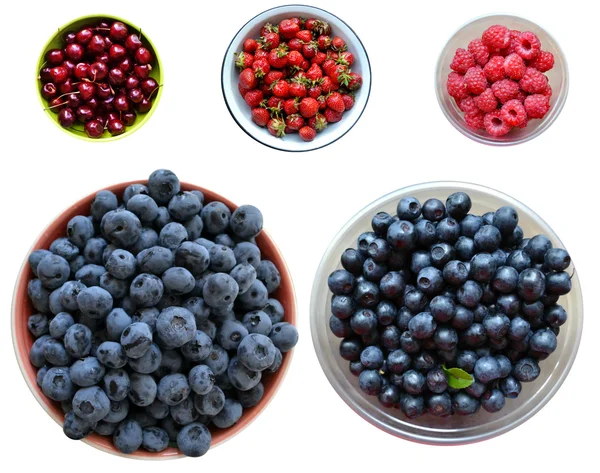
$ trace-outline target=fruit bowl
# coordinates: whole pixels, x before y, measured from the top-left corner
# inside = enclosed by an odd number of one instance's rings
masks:
[[[361,116],[368,102],[371,85],[371,77],[370,62],[363,44],[351,27],[338,17],[322,9],[304,5],[286,5],[264,11],[250,20],[237,32],[226,51],[222,67],[222,90],[225,102],[234,120],[250,137],[267,146],[284,151],[309,151],[329,145],[343,136],[354,126]],[[266,23],[278,24],[281,20],[295,16],[305,18],[313,17],[329,23],[332,29],[332,36],[338,35],[346,41],[349,51],[353,53],[356,59],[351,69],[363,76],[363,86],[356,91],[355,105],[346,112],[340,122],[331,124],[316,136],[313,141],[304,142],[297,133],[289,134],[282,138],[273,137],[267,130],[256,125],[251,118],[251,111],[238,90],[239,73],[235,64],[235,53],[242,51],[245,38],[259,38],[261,27]]]
[[[46,115],[61,129],[71,135],[87,141],[109,141],[128,136],[146,123],[154,112],[162,96],[163,70],[158,52],[151,40],[141,28],[128,21],[113,15],[86,15],[73,20],[58,29],[54,35],[50,38],[42,50],[37,63],[36,76],[36,86],[38,97]],[[81,123],[76,122],[71,128],[65,128],[60,125],[57,113],[48,108],[48,102],[42,95],[39,77],[39,73],[46,60],[45,55],[51,49],[64,47],[63,36],[68,32],[75,32],[86,26],[107,20],[112,21],[120,21],[126,24],[131,32],[140,32],[143,45],[149,50],[153,58],[152,69],[149,75],[160,85],[153,97],[152,106],[147,113],[139,114],[132,125],[127,126],[126,131],[121,134],[113,136],[105,129],[103,134],[98,138],[89,138],[86,134]]]
[[[340,397],[359,415],[372,424],[388,433],[408,440],[435,445],[459,445],[485,440],[502,434],[520,425],[540,410],[554,395],[565,379],[574,361],[580,341],[583,323],[583,311],[581,290],[576,271],[572,278],[572,291],[567,295],[561,297],[560,303],[568,313],[568,320],[561,328],[557,349],[545,360],[540,362],[541,374],[535,381],[523,384],[522,392],[517,399],[507,399],[505,408],[499,413],[491,414],[481,409],[475,415],[463,416],[435,417],[428,414],[410,421],[399,409],[384,408],[380,405],[376,396],[367,396],[359,389],[358,378],[351,374],[348,368],[348,362],[341,358],[338,348],[340,339],[335,337],[329,329],[331,294],[328,288],[328,276],[334,271],[342,268],[338,260],[345,249],[355,246],[357,237],[363,232],[371,230],[371,219],[377,212],[386,211],[395,216],[397,202],[403,197],[412,196],[423,202],[430,198],[437,198],[443,201],[451,194],[458,191],[466,192],[472,199],[472,213],[479,215],[508,204],[516,209],[520,217],[519,224],[527,237],[541,232],[547,236],[555,247],[563,247],[562,243],[546,222],[525,205],[498,191],[473,184],[450,182],[432,182],[412,186],[395,191],[373,202],[356,214],[337,234],[326,251],[317,271],[311,295],[311,329],[313,341],[320,363],[329,381]]]
[[[31,392],[43,408],[62,427],[64,415],[59,404],[46,397],[36,382],[36,368],[29,362],[29,352],[34,340],[27,326],[28,318],[34,311],[27,294],[27,285],[32,276],[29,264],[26,258],[19,273],[14,290],[11,325],[13,344],[20,369]],[[247,427],[266,407],[276,393],[287,372],[292,356],[292,352],[284,353],[282,367],[272,375],[264,376],[262,381],[265,389],[263,398],[256,406],[246,409],[240,420],[231,428],[211,430],[212,436],[211,448],[223,443]],[[264,256],[273,262],[281,274],[281,286],[274,295],[283,305],[285,313],[285,321],[295,324],[296,318],[295,296],[291,277],[281,253],[269,235],[263,230],[256,238],[256,243]],[[96,194],[95,192],[78,201],[55,218],[46,228],[36,240],[28,254],[35,249],[48,248],[53,240],[63,235],[68,221],[74,216],[86,214]],[[104,437],[94,433],[82,441],[104,452],[129,458],[147,459],[151,460],[180,458],[184,457],[177,448],[170,447],[159,453],[151,453],[141,449],[130,455],[123,454],[114,447],[110,437]],[[217,200],[226,204],[232,211],[237,208],[235,204],[214,192],[194,185],[181,182],[181,190],[200,190],[204,194],[206,202]],[[125,188],[131,184],[148,182],[140,180],[113,185],[107,188],[120,198]]]
[[[552,125],[562,110],[567,97],[569,85],[569,76],[566,58],[557,41],[545,30],[536,24],[526,19],[516,16],[504,14],[495,14],[480,17],[472,20],[464,25],[455,32],[444,47],[437,62],[435,74],[435,88],[439,104],[445,116],[456,129],[466,136],[480,143],[501,146],[512,145],[526,142],[538,136]],[[542,49],[553,53],[555,60],[554,67],[546,73],[553,92],[550,102],[550,110],[543,118],[530,120],[525,128],[514,128],[508,134],[498,137],[491,136],[484,130],[474,130],[468,127],[464,121],[463,114],[452,97],[448,93],[446,87],[446,78],[451,71],[450,64],[457,48],[466,48],[470,41],[481,36],[484,31],[489,27],[496,24],[523,31],[530,31],[537,35],[542,44]]]

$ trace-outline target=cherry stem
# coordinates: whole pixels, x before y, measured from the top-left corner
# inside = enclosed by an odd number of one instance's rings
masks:
[[[160,85],[159,85],[149,94],[148,99],[149,101],[150,99],[154,93],[155,92],[161,87],[164,85],[162,84]]]
[[[67,96],[73,94],[80,94],[80,91],[73,91],[75,92],[71,92],[63,94],[55,98],[59,99],[65,96]]]
[[[93,30],[98,31],[102,30],[103,31],[110,31],[110,28],[98,27],[94,28],[92,28]]]
[[[51,106],[43,109],[45,110],[50,110],[54,108],[62,106],[68,104],[68,102],[64,102]]]

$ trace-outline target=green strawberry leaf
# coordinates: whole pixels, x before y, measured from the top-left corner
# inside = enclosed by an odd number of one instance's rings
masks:
[[[449,386],[455,389],[463,389],[469,387],[474,381],[473,376],[465,371],[459,368],[451,368],[449,369],[442,365],[442,368],[447,377],[448,383]]]

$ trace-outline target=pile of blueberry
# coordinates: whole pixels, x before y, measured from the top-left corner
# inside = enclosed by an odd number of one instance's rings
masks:
[[[383,211],[372,218],[372,230],[359,235],[357,249],[349,248],[341,256],[342,268],[329,275],[328,284],[332,293],[330,327],[333,334],[342,339],[339,348],[340,356],[348,361],[351,373],[357,376],[361,390],[368,395],[377,396],[382,406],[399,408],[409,419],[428,413],[435,416],[472,415],[482,408],[489,412],[498,412],[505,406],[505,398],[516,398],[521,390],[521,383],[535,380],[540,374],[539,361],[548,357],[557,347],[557,336],[567,317],[566,311],[556,302],[571,289],[570,275],[565,271],[571,263],[566,250],[554,247],[544,234],[525,239],[515,209],[507,206],[480,216],[470,214],[471,200],[467,194],[458,192],[449,196],[445,204],[437,199],[429,199],[422,205],[413,197],[400,199],[395,217]]]
[[[222,201],[205,202],[201,191],[181,191],[179,179],[167,169],[152,172],[147,185],[133,184],[126,188],[121,201],[109,190],[100,191],[93,200],[89,216],[75,216],[67,223],[66,236],[53,241],[48,250],[38,248],[28,258],[34,277],[28,284],[28,295],[37,313],[29,317],[28,328],[36,339],[30,350],[30,362],[38,368],[37,381],[46,397],[60,403],[65,414],[64,433],[71,439],[81,439],[93,433],[112,437],[116,449],[127,454],[140,448],[157,453],[174,444],[187,456],[202,456],[210,447],[212,428],[225,429],[235,425],[245,409],[257,405],[265,393],[261,380],[280,369],[283,354],[293,348],[299,338],[294,326],[284,321],[284,307],[274,296],[280,285],[280,273],[272,262],[263,258],[254,238],[262,231],[263,217],[257,208],[245,204],[232,212]]]

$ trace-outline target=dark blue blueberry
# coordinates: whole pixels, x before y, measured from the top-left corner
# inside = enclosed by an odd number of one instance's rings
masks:
[[[226,246],[218,244],[214,244],[209,251],[210,263],[210,269],[216,272],[223,272],[228,273],[236,266],[236,259],[233,250]]]
[[[37,273],[43,287],[52,290],[61,287],[69,278],[71,270],[68,261],[60,256],[53,254],[44,257],[37,266]]]
[[[563,271],[568,268],[571,262],[571,259],[567,251],[561,248],[551,248],[545,253],[544,258],[544,263],[546,267],[554,271]]]
[[[428,300],[424,293],[418,289],[413,286],[406,286],[404,294],[404,304],[411,312],[416,313],[423,310],[427,306]]]
[[[348,361],[360,361],[360,355],[363,349],[363,344],[360,339],[352,338],[347,338],[341,341],[339,346],[339,350],[340,356],[344,359]]]
[[[394,222],[394,218],[386,212],[378,212],[373,218],[371,222],[372,227],[374,232],[379,236],[385,238],[387,234],[387,231],[390,225]]]
[[[434,224],[428,220],[423,219],[416,222],[414,226],[415,232],[417,236],[416,238],[417,246],[428,250],[430,246],[436,242],[436,228]]]
[[[228,428],[236,424],[241,417],[242,413],[242,408],[241,404],[237,401],[232,399],[226,399],[222,409],[212,420],[213,423],[217,428],[224,429]]]
[[[488,253],[478,253],[470,260],[470,274],[473,279],[480,282],[487,282],[492,280],[496,271],[496,261],[492,255]]]
[[[74,324],[74,319],[69,313],[65,312],[61,312],[52,319],[49,324],[49,331],[50,335],[54,338],[60,339],[64,337],[69,327]]]
[[[452,260],[445,264],[442,273],[444,281],[453,286],[459,286],[463,284],[467,281],[469,274],[469,270],[467,264],[457,260]]]
[[[389,384],[384,386],[379,394],[378,399],[380,404],[385,407],[390,408],[394,407],[399,403],[400,399],[400,391],[398,387],[392,384]]]
[[[134,244],[139,238],[141,233],[142,225],[137,216],[131,212],[123,209],[110,211],[103,216],[101,223],[102,236],[109,242],[120,247],[128,247]]]
[[[375,346],[369,346],[362,351],[360,357],[361,362],[367,369],[372,370],[376,370],[380,369],[383,365],[384,361],[384,355],[381,349]]]
[[[443,268],[449,262],[454,259],[456,253],[453,246],[447,243],[443,242],[438,242],[431,246],[430,251],[431,261],[433,266],[437,268]]]
[[[113,443],[120,452],[128,454],[133,453],[141,447],[143,442],[143,433],[142,428],[139,423],[131,419],[126,419],[118,425],[113,436]]]
[[[443,219],[437,224],[436,229],[436,236],[439,241],[451,243],[455,243],[460,235],[460,225],[454,218],[448,217]]]
[[[425,407],[425,403],[422,396],[413,396],[409,394],[402,394],[400,401],[400,408],[407,418],[414,419],[424,414]]]
[[[459,303],[468,308],[473,308],[477,306],[482,298],[483,294],[483,289],[478,283],[474,281],[468,280],[458,289],[456,297]]]
[[[66,401],[71,399],[75,391],[76,387],[71,380],[69,367],[51,367],[46,372],[41,383],[41,387],[44,394],[51,399],[57,401]]]
[[[131,383],[128,373],[123,369],[111,369],[106,372],[101,382],[101,386],[111,401],[121,401],[127,398]]]
[[[51,243],[49,249],[52,254],[59,256],[63,258],[68,261],[73,261],[80,253],[79,248],[66,238],[62,237],[55,240]]]
[[[400,349],[389,352],[387,359],[387,366],[390,372],[397,374],[402,374],[408,370],[411,367],[412,361],[411,357],[404,351]]]
[[[501,312],[509,316],[513,316],[518,314],[520,310],[521,304],[520,300],[516,294],[503,294],[497,298],[496,305],[497,309]]]
[[[469,214],[462,219],[460,223],[461,231],[461,235],[473,239],[478,230],[484,225],[482,217]]]
[[[142,322],[135,322],[125,328],[121,335],[120,342],[128,358],[141,358],[152,345],[152,340],[153,338],[152,331],[148,325]]]
[[[236,244],[235,240],[229,235],[225,233],[217,234],[214,238],[214,243],[220,245],[226,246],[232,249],[232,250],[235,248]]]
[[[513,231],[510,235],[504,237],[503,240],[504,246],[511,248],[521,247],[520,246],[523,240],[524,233],[521,227],[517,225]]]
[[[508,259],[508,254],[505,250],[501,249],[498,249],[492,253],[492,256],[496,262],[496,267],[498,268],[506,265],[507,257]]]
[[[104,266],[97,265],[93,264],[86,264],[75,273],[75,279],[83,284],[88,287],[95,286],[99,286],[100,277],[107,271]]]
[[[158,453],[164,450],[168,447],[169,441],[169,437],[166,431],[158,427],[154,426],[150,426],[142,428],[142,448],[152,453]]]
[[[428,296],[434,296],[440,293],[444,287],[444,279],[442,273],[439,269],[438,269],[431,266],[424,268],[419,272],[416,280],[418,289]]]
[[[349,271],[343,270],[337,270],[330,274],[328,281],[328,285],[331,292],[335,295],[346,295],[351,294],[354,289],[356,285],[356,281],[353,275]]]
[[[475,364],[474,371],[474,375],[477,380],[482,383],[485,384],[496,379],[500,378],[502,373],[500,364],[494,357],[490,356],[484,356],[479,358]]]
[[[458,354],[456,360],[456,367],[460,368],[469,373],[473,372],[475,364],[478,358],[477,354],[473,351],[469,350],[461,350]]]
[[[387,265],[383,263],[378,263],[371,259],[372,258],[367,258],[363,265],[363,277],[368,281],[375,282],[379,282],[388,271]]]
[[[523,271],[528,268],[530,268],[532,264],[531,259],[528,253],[521,249],[517,249],[510,252],[507,258],[506,265],[514,268],[519,273]]]
[[[160,310],[154,306],[149,308],[142,308],[136,309],[132,318],[132,322],[142,322],[147,324],[154,333],[156,329],[156,322],[160,314]]]
[[[482,324],[478,323],[473,323],[462,333],[461,337],[465,344],[469,347],[476,348],[482,346],[486,342],[487,338],[486,331]],[[458,310],[457,312],[457,316],[455,316],[455,321],[458,316]]]
[[[65,414],[65,417],[63,425],[63,431],[68,438],[75,440],[80,440],[90,435],[94,431],[95,423],[87,421],[79,417],[72,411]]]
[[[441,295],[433,298],[430,303],[429,310],[432,315],[437,322],[446,322],[452,319],[456,312],[456,306],[452,297]]]
[[[517,287],[519,277],[519,273],[514,267],[508,266],[502,266],[497,269],[495,274],[492,280],[492,287],[497,291],[501,293],[507,294],[513,292]]]
[[[358,251],[364,258],[368,257],[368,250],[371,243],[377,239],[377,234],[373,232],[365,232],[358,236],[357,242]]]
[[[123,193],[122,199],[125,206],[129,201],[130,199],[137,195],[148,195],[149,191],[147,186],[143,184],[136,183],[130,185],[126,187]]]
[[[97,386],[93,386],[89,387],[81,388],[75,392],[72,403],[73,407],[73,412],[80,418],[89,422],[97,422],[105,417],[110,411],[110,401],[103,390]]]
[[[146,273],[141,273],[132,280],[130,287],[130,296],[135,305],[141,307],[151,307],[156,305],[162,299],[164,292],[164,286],[162,280],[155,275]]]
[[[402,220],[413,221],[417,220],[421,215],[421,204],[416,198],[412,197],[405,197],[400,200],[397,206],[397,213],[398,217]]]
[[[339,338],[344,338],[352,334],[352,329],[348,320],[346,319],[340,319],[333,315],[331,315],[329,322],[329,326],[331,331],[333,335]]]
[[[163,274],[161,279],[166,290],[175,295],[184,295],[189,293],[195,288],[195,281],[194,277],[187,269],[180,267],[173,267],[166,270]]]
[[[274,324],[271,332],[269,336],[277,348],[284,353],[289,351],[298,343],[298,333],[296,327],[287,322],[279,322],[281,323]]]
[[[203,289],[203,298],[210,307],[225,307],[234,302],[238,294],[239,288],[235,280],[230,276],[224,273],[217,273],[208,277]],[[252,292],[252,288],[247,292]]]
[[[365,308],[374,307],[378,304],[379,300],[379,289],[378,285],[372,282],[368,281],[362,281],[358,283],[354,291],[354,298],[358,304]]]
[[[395,271],[390,271],[383,276],[379,282],[379,291],[380,295],[388,299],[393,300],[397,299],[402,296],[406,287],[406,283],[402,273]]]
[[[83,387],[88,387],[99,383],[104,376],[106,371],[104,366],[94,357],[87,357],[76,361],[71,365],[69,373],[71,378],[71,381],[78,386]]]
[[[482,304],[478,304],[478,306],[473,310],[474,318],[473,320],[476,322],[482,322],[485,317],[490,314],[490,310],[486,305]]]
[[[559,305],[552,305],[545,309],[544,316],[544,321],[551,327],[555,328],[559,327],[565,323],[567,319],[567,314],[563,307]]]
[[[205,231],[211,234],[216,235],[227,230],[229,226],[231,217],[231,212],[225,204],[214,200],[203,207],[200,214],[204,224]]]
[[[237,349],[237,354],[240,361],[247,369],[258,372],[262,371],[270,367],[275,360],[277,354],[277,350],[282,351],[280,347],[275,344],[269,337],[261,334],[253,333],[243,338]],[[282,348],[288,348],[287,345]]]
[[[480,404],[479,400],[475,398],[464,392],[457,392],[452,397],[452,407],[454,415],[470,415],[474,414],[478,411]]]
[[[103,238],[90,238],[86,243],[83,251],[83,255],[84,259],[87,264],[96,264],[100,265],[103,264],[103,254],[108,244]]]
[[[422,209],[423,217],[428,220],[432,222],[438,222],[442,220],[446,215],[446,209],[442,201],[438,199],[432,198],[429,199],[423,204]]]
[[[424,268],[431,266],[431,257],[429,251],[422,250],[418,250],[413,252],[411,257],[410,270],[415,274],[417,274]]]
[[[414,354],[418,353],[421,349],[421,344],[420,340],[416,338],[411,335],[410,331],[406,331],[402,333],[400,343],[400,348],[405,352],[409,354]]]
[[[194,338],[197,329],[194,316],[190,311],[182,307],[172,306],[161,311],[156,323],[156,331],[161,341],[169,348],[176,348],[182,346]]]
[[[544,235],[537,235],[531,238],[524,249],[525,252],[530,256],[533,263],[543,263],[545,258],[545,254],[552,248],[552,244],[550,240]]]
[[[517,288],[519,296],[526,302],[532,302],[538,300],[544,293],[546,286],[546,280],[544,274],[538,269],[529,268],[524,270],[520,273]]]
[[[167,206],[170,216],[174,219],[180,221],[184,221],[189,219],[196,215],[200,212],[202,205],[198,197],[194,194],[188,191],[180,191],[171,197]]]
[[[263,227],[263,216],[259,209],[251,205],[242,205],[233,212],[230,223],[231,231],[240,238],[247,240],[256,236],[260,233]]]
[[[106,319],[106,328],[108,335],[109,339],[113,341],[119,341],[122,333],[133,321],[131,317],[121,308],[114,308],[108,315]]]
[[[227,376],[229,381],[234,388],[240,391],[246,391],[256,386],[260,381],[262,376],[260,371],[255,371],[251,370],[244,364],[240,361],[238,357],[233,357],[230,361],[227,371]]]
[[[117,249],[109,256],[105,264],[106,269],[110,274],[119,279],[127,279],[134,275],[136,271],[136,258],[130,252],[121,249]]]
[[[166,418],[170,412],[170,408],[168,405],[157,399],[153,403],[145,407],[145,411],[153,418],[158,420]],[[203,365],[197,365],[200,366],[205,366]]]
[[[483,225],[477,232],[474,237],[475,244],[478,250],[481,251],[491,253],[495,251],[499,248],[501,241],[501,233],[495,226],[491,225]]]
[[[427,398],[427,408],[429,413],[437,417],[446,417],[452,414],[452,400],[450,396],[447,392],[443,392],[439,394],[433,394]]]
[[[393,325],[389,325],[384,328],[381,332],[374,330],[370,332],[374,337],[374,343],[380,342],[385,348],[389,350],[394,350],[400,347],[400,341],[402,332],[399,328]]]
[[[406,393],[413,395],[417,395],[421,394],[424,390],[426,382],[425,376],[419,372],[411,369],[407,371],[403,374],[403,388]]]
[[[556,295],[560,296],[565,295],[569,293],[572,287],[571,278],[568,273],[563,271],[559,272],[550,273],[546,275],[546,292],[550,295]]]
[[[411,250],[416,246],[417,238],[415,227],[410,221],[400,220],[393,223],[388,229],[386,239],[393,249],[398,250]]]
[[[368,254],[371,259],[376,262],[379,263],[387,262],[391,255],[392,250],[388,242],[383,238],[378,238],[371,242],[368,248]]]
[[[473,239],[465,236],[460,236],[454,245],[456,257],[462,261],[469,262],[475,254],[475,243]]]
[[[406,331],[408,328],[408,324],[413,315],[412,313],[407,307],[403,306],[398,311],[396,322],[396,326],[402,331]]]
[[[161,169],[153,172],[148,179],[147,190],[148,194],[160,205],[164,205],[168,203],[174,195],[176,195],[180,190],[180,183],[178,178],[172,171]]]
[[[129,291],[130,284],[127,280],[119,279],[110,274],[111,273],[105,272],[101,277],[99,282],[101,288],[108,292],[113,299],[114,300],[121,300],[126,297]]]
[[[465,218],[471,209],[472,203],[470,198],[467,193],[461,192],[455,192],[448,197],[446,201],[446,210],[449,215],[457,220],[461,220]]]
[[[31,270],[36,277],[38,276],[37,271],[37,267],[39,263],[43,258],[52,254],[49,250],[41,249],[37,249],[30,253],[28,257],[28,262]]]
[[[397,314],[397,310],[396,306],[392,303],[388,301],[381,301],[377,306],[376,311],[377,319],[380,325],[385,326],[392,324],[396,320]]]
[[[188,240],[188,236],[187,231],[183,225],[179,223],[175,222],[170,222],[163,227],[160,231],[159,236],[159,242],[160,246],[167,248],[171,250],[176,250],[184,241]]]
[[[425,339],[431,337],[434,333],[437,327],[436,322],[431,313],[427,312],[421,312],[413,317],[410,321],[408,325],[409,332],[413,338],[420,339]]]
[[[244,263],[251,265],[253,268],[257,269],[261,261],[261,253],[259,248],[254,243],[248,242],[243,241],[234,246],[233,251],[237,264]]]
[[[266,260],[262,260],[259,264],[256,271],[257,275],[257,279],[263,283],[266,288],[268,293],[271,294],[277,290],[280,286],[281,282],[281,276],[278,269],[272,261]]]
[[[189,371],[188,378],[189,386],[196,394],[205,395],[209,393],[212,390],[215,383],[215,376],[208,366],[204,365],[196,365]]]
[[[550,354],[556,350],[557,346],[557,338],[554,332],[548,328],[540,329],[534,332],[531,338],[530,343],[530,348],[535,351],[543,353]]]
[[[530,330],[530,323],[526,320],[518,316],[513,318],[510,322],[510,326],[507,335],[510,340],[524,340],[528,334]]]
[[[42,314],[36,314],[29,316],[27,324],[29,332],[35,337],[33,338],[38,338],[45,334],[49,333],[49,325],[47,316]]]
[[[331,303],[331,310],[333,314],[337,317],[341,319],[346,319],[352,316],[356,309],[356,305],[352,297],[348,296],[340,295],[342,296],[333,296]]]
[[[441,367],[436,367],[427,372],[426,379],[426,384],[429,391],[433,393],[440,394],[445,392],[448,386],[448,381],[446,375]],[[450,404],[449,400],[448,398],[448,404]]]
[[[96,356],[101,363],[109,368],[123,368],[127,363],[127,358],[125,351],[120,343],[112,341],[105,341],[99,345],[96,351]]]
[[[495,354],[495,358],[498,362],[500,366],[501,374],[500,373],[500,378],[505,378],[511,373],[512,369],[512,365],[509,359],[509,358],[504,355],[500,354],[496,355]]]
[[[498,389],[492,389],[482,394],[480,401],[482,408],[488,412],[492,413],[499,412],[505,405],[505,397],[502,391]]]
[[[89,354],[92,344],[92,332],[87,326],[78,323],[72,325],[68,328],[64,338],[64,345],[68,353],[75,358],[81,358]]]
[[[505,336],[508,332],[510,328],[511,322],[509,318],[505,315],[501,313],[491,313],[484,318],[482,323],[488,337],[498,340]]]
[[[97,423],[96,424],[94,428],[94,432],[100,435],[105,436],[112,436],[118,426],[118,424],[114,423],[110,423],[105,421],[101,421]]]
[[[379,394],[382,389],[384,384],[383,379],[378,370],[365,370],[360,373],[359,378],[359,386],[362,391],[366,394],[371,396],[375,396]]]
[[[436,348],[446,351],[450,351],[454,349],[457,345],[458,341],[458,334],[453,328],[445,326],[438,326],[438,327],[434,334],[433,338],[435,342]]]
[[[92,318],[98,318],[98,319],[106,317],[113,307],[113,299],[110,293],[101,287],[95,286],[82,289],[77,296],[77,302],[79,310],[84,314]]]
[[[345,270],[356,276],[362,274],[363,266],[364,261],[366,257],[357,250],[352,248],[347,248],[343,253],[341,257],[341,263]]]
[[[190,388],[187,377],[181,373],[172,373],[174,374],[169,374],[161,378],[157,386],[156,397],[162,402],[170,406],[174,406],[184,401],[190,395]]]
[[[92,216],[94,221],[100,222],[105,213],[114,210],[118,207],[118,200],[116,196],[113,192],[106,190],[102,190],[97,193],[92,202],[90,208],[90,212]]]
[[[151,224],[158,216],[159,212],[157,203],[149,196],[145,194],[136,194],[129,199],[126,203],[126,209],[136,215],[143,224]]]
[[[197,411],[202,415],[215,416],[223,409],[226,400],[225,395],[221,389],[217,386],[214,386],[206,395],[196,395],[194,401],[194,405]]]
[[[505,397],[510,399],[517,398],[521,391],[521,384],[519,380],[512,376],[508,376],[500,381],[499,385],[501,390]]]
[[[359,361],[352,361],[349,363],[349,367],[350,373],[357,377],[366,369],[363,364]]]
[[[160,366],[162,359],[162,353],[160,349],[156,344],[152,344],[150,348],[139,358],[130,358],[128,361],[129,366],[136,372],[144,374],[149,374],[155,372]]]
[[[508,237],[512,235],[518,223],[519,219],[517,211],[513,207],[507,206],[503,206],[495,212],[493,217],[492,224],[499,230],[503,237]]]
[[[164,248],[159,246],[155,246],[141,251],[136,258],[139,269],[141,273],[148,273],[160,276],[169,268],[173,266],[174,262],[174,256],[172,251],[167,248]]]
[[[110,410],[108,414],[101,420],[104,422],[116,424],[122,421],[128,416],[129,412],[129,403],[127,399],[120,401],[110,401]],[[135,415],[133,412],[131,416]],[[139,414],[145,414],[144,412]]]

